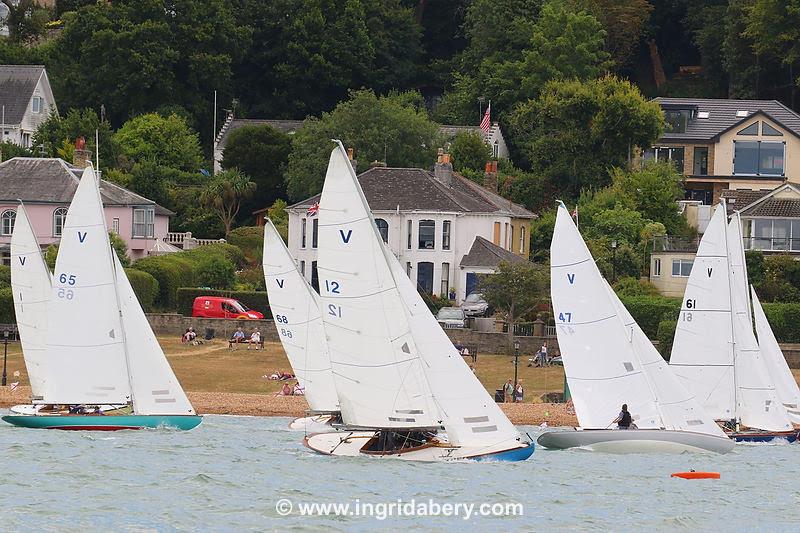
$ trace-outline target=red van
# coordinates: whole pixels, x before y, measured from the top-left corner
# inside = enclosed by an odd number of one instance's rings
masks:
[[[237,300],[230,298],[215,296],[203,296],[195,298],[191,316],[201,318],[247,319],[263,319],[264,317],[262,313],[250,309]]]

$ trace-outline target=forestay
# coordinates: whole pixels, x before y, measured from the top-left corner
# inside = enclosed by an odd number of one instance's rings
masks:
[[[84,171],[69,209],[63,229],[48,311],[47,354],[48,374],[59,378],[47,380],[44,395],[47,403],[72,404],[92,403],[123,404],[129,402],[131,394],[127,369],[123,334],[115,285],[115,273],[99,189],[95,174],[90,166]]]
[[[728,248],[731,277],[731,296],[733,315],[734,346],[735,350],[734,356],[737,392],[737,417],[744,426],[771,431],[781,431],[790,430],[792,426],[785,408],[779,399],[767,369],[754,333],[750,309],[749,289],[739,213],[735,213],[727,227]]]
[[[47,306],[52,290],[50,271],[45,262],[24,206],[20,205],[17,210],[11,242],[11,283],[16,319],[25,363],[32,391],[32,400],[42,400],[47,379],[46,350],[47,318]]]
[[[112,253],[116,275],[121,314],[125,329],[125,335],[129,356],[128,361],[134,406],[134,413],[140,415],[194,415],[195,413],[186,395],[172,370],[137,298],[120,262],[115,253]]]
[[[756,331],[763,360],[775,387],[779,399],[786,409],[791,421],[795,423],[800,423],[800,389],[791,372],[761,305],[755,291],[751,285],[751,291]]]
[[[697,399],[711,417],[718,420],[729,420],[734,418],[736,401],[734,375],[734,360],[730,280],[726,235],[726,207],[722,202],[716,208],[700,243],[687,284],[678,320],[670,358],[670,367],[692,396]]]
[[[556,319],[558,340],[575,409],[581,427],[589,429],[608,428],[622,406],[626,402],[638,428],[687,430],[719,435],[719,429],[670,373],[669,369],[624,308],[600,274],[588,249],[563,204],[558,210],[551,248],[551,294]]]
[[[347,425],[375,428],[407,428],[440,426],[442,417],[434,404],[424,373],[423,362],[410,330],[401,299],[385,258],[382,240],[377,237],[377,230],[343,147],[339,144],[331,154],[320,203],[318,266],[320,275],[321,309],[333,374],[343,419]]]
[[[294,372],[305,392],[305,397],[311,409],[315,411],[335,412],[339,410],[339,406],[321,318],[319,297],[297,268],[286,246],[271,221],[267,220],[265,226],[263,257],[262,261],[266,287],[277,332]]]

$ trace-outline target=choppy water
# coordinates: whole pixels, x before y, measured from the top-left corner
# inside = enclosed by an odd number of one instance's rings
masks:
[[[302,434],[287,430],[288,419],[207,416],[199,428],[190,432],[154,431],[98,433],[27,430],[0,424],[0,531],[155,531],[320,530],[356,531],[416,527],[434,531],[567,530],[734,530],[800,530],[800,445],[741,445],[729,456],[608,455],[577,451],[553,452],[538,449],[531,460],[521,463],[418,464],[392,460],[330,458],[314,454],[301,445]],[[298,516],[300,504],[319,502],[374,504],[378,516],[389,513],[387,505],[400,499],[403,503],[470,504],[515,502],[523,504],[523,516],[477,517],[390,517],[383,520],[370,516]],[[669,473],[691,469],[721,471],[721,480],[690,481],[670,478]],[[294,505],[291,515],[280,517],[275,504],[285,498]]]

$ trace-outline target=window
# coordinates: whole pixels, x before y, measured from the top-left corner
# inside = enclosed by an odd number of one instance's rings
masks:
[[[679,259],[675,259],[672,263],[672,277],[689,277],[692,269],[693,264],[693,260]]]
[[[61,236],[67,213],[67,208],[63,207],[59,207],[54,210],[53,215],[53,226],[52,235],[55,237],[59,237]],[[116,229],[114,233],[119,233]]]
[[[42,112],[42,107],[43,100],[42,98],[38,96],[34,96],[32,99],[32,112],[38,114]]]
[[[442,227],[442,250],[450,250],[451,228],[451,221],[445,220]]]
[[[499,246],[500,244],[500,235],[501,227],[500,222],[495,222],[494,225],[494,229],[493,242],[494,244]]]
[[[758,122],[755,122],[741,130],[737,132],[737,135],[754,136],[758,135]]]
[[[411,262],[406,262],[406,272],[409,278],[411,277],[412,266]]]
[[[12,210],[5,210],[0,217],[0,235],[9,236],[13,233],[15,219],[16,217],[16,212]]]
[[[684,155],[685,151],[684,147],[655,147],[645,151],[643,157],[645,162],[653,160],[658,161],[672,161],[675,165],[679,172],[683,172],[684,166]]]
[[[305,277],[305,262],[306,261],[302,260],[300,262],[300,272],[303,277]]]
[[[753,219],[752,226],[744,225],[746,234],[749,233],[749,237],[745,237],[745,248],[769,251],[800,251],[800,221],[788,219]],[[752,231],[747,232],[748,229]]]
[[[753,141],[734,141],[734,175],[784,175],[784,159],[785,143],[781,142]]]
[[[514,240],[515,228],[512,223],[510,230],[510,234],[509,245],[508,250],[513,251]]]
[[[441,277],[440,290],[439,295],[447,299],[449,291],[449,273],[450,267],[449,263],[442,263]]]
[[[318,246],[318,219],[314,218],[312,222],[312,248],[316,249]]]
[[[134,209],[133,214],[133,238],[154,238],[154,209]]]
[[[509,247],[509,243],[508,245],[509,239],[509,223],[505,223],[504,229],[505,229],[504,239],[504,243],[503,248],[508,249]]]
[[[780,131],[773,127],[769,124],[765,122],[762,122],[762,135],[767,136],[784,136]]]
[[[118,218],[113,218],[112,221],[112,231],[118,235],[120,234],[120,219]]]
[[[433,276],[434,264],[431,262],[419,262],[417,265],[417,287],[419,291],[429,295],[433,294]]]
[[[498,158],[499,156],[499,143],[496,139],[492,145],[492,157],[494,158]]]
[[[687,109],[682,110],[665,110],[664,112],[666,125],[665,130],[666,133],[684,133],[688,122],[692,115],[692,111]]]
[[[707,147],[694,147],[693,175],[708,175],[708,151],[709,151]]]
[[[435,245],[435,222],[432,220],[419,220],[418,249],[434,249]]]
[[[376,218],[375,223],[378,230],[384,243],[388,243],[388,238],[389,226],[386,220],[380,218]]]
[[[314,290],[319,294],[319,282],[317,265],[317,261],[312,261],[311,272],[311,285]]]
[[[412,240],[413,226],[413,222],[410,220],[408,220],[407,225],[407,249],[412,249]]]
[[[308,219],[305,218],[301,219],[301,248],[306,248],[307,228],[307,220]]]
[[[22,146],[28,148],[30,148],[31,144],[31,135],[28,133],[23,133],[22,136]]]
[[[521,225],[520,230],[519,252],[519,253],[524,255],[525,247],[525,227]]]
[[[655,277],[659,277],[661,274],[661,259],[659,258],[654,258],[653,260],[652,275]]]

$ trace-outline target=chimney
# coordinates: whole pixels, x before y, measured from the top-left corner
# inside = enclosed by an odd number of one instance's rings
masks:
[[[74,166],[81,169],[86,168],[91,161],[91,151],[86,149],[86,143],[84,137],[78,137],[75,141],[75,145],[72,162]]]
[[[437,154],[437,161],[434,167],[434,175],[436,180],[448,187],[452,187],[453,167],[450,161],[450,154],[446,154],[442,148],[439,148]]]
[[[497,161],[487,161],[485,166],[484,187],[489,190],[495,193],[499,192],[498,191],[498,184]]]
[[[356,169],[357,167],[357,160],[354,159],[354,149],[353,147],[349,147],[348,149],[347,147],[347,155],[353,168]]]

